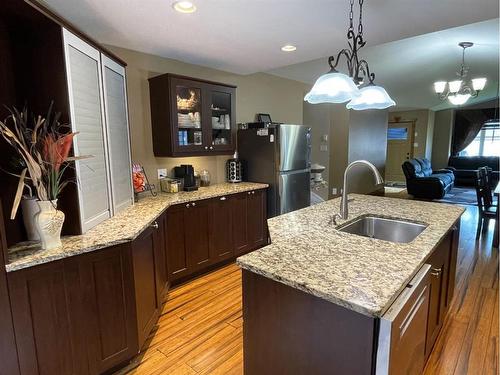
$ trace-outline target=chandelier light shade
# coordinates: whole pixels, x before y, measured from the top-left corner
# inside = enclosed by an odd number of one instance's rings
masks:
[[[342,49],[337,55],[337,57],[331,56],[328,59],[328,63],[331,68],[329,72],[319,77],[311,90],[303,99],[311,104],[328,103],[341,103],[350,101],[346,108],[360,110],[386,108],[396,104],[382,87],[374,85],[375,74],[370,72],[369,66],[367,61],[358,57],[358,52],[366,43],[363,35],[362,14],[363,0],[358,0],[360,9],[359,12],[359,22],[357,26],[357,33],[355,33],[353,19],[353,10],[354,0],[350,0],[349,25],[347,36],[349,48]],[[336,70],[341,57],[346,59],[348,71],[348,75],[341,73]]]
[[[448,96],[448,100],[454,105],[462,105],[466,103],[469,99],[471,95],[469,94],[453,94],[455,95],[450,95]]]
[[[360,95],[360,91],[351,78],[343,73],[335,72],[330,72],[319,77],[311,90],[304,98],[304,100],[312,104],[327,103],[341,103],[346,102]]]
[[[445,91],[447,82],[445,81],[437,81],[439,82],[435,82],[434,85],[435,92],[439,94],[443,93]]]
[[[475,78],[477,79],[472,79],[472,84],[473,88],[475,91],[479,91],[483,90],[486,84],[487,79],[485,78]]]
[[[346,105],[347,109],[359,110],[376,109],[385,109],[395,105],[395,103],[390,97],[384,88],[372,84],[367,86],[360,89],[360,96],[354,98]]]
[[[486,84],[487,80],[486,78],[475,78],[470,80],[468,77],[469,67],[465,65],[465,50],[473,46],[473,43],[469,42],[462,42],[458,44],[462,49],[462,61],[460,71],[456,73],[459,79],[450,82],[440,81],[434,82],[434,90],[441,100],[447,100],[454,105],[463,105],[472,97],[477,97],[482,89],[483,90]]]

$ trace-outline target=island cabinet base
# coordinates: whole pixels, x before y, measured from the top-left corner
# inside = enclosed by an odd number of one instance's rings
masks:
[[[305,374],[324,375],[341,374],[371,374],[374,367],[373,347],[376,336],[376,319],[352,311],[249,271],[243,270],[244,361],[244,375],[281,374],[294,375]]]

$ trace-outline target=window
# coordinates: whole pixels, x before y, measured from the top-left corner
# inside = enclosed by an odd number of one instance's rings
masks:
[[[493,120],[485,123],[480,131],[476,137],[464,150],[459,153],[460,156],[500,156],[500,122],[497,120]]]
[[[404,127],[400,128],[394,128],[390,127],[388,128],[387,139],[390,140],[407,140],[408,136],[408,128]]]

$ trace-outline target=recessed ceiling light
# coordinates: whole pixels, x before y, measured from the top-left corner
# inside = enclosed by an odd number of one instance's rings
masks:
[[[197,9],[195,5],[190,1],[186,1],[182,0],[183,1],[175,1],[172,5],[173,8],[177,11],[183,13],[194,13]]]
[[[282,51],[287,52],[292,52],[297,50],[296,46],[288,44],[281,47],[281,49]]]

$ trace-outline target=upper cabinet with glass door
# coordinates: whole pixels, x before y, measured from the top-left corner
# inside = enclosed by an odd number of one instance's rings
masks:
[[[210,113],[211,117],[210,122],[211,127],[209,148],[221,151],[233,151],[235,147],[233,143],[233,123],[235,115],[235,107],[234,103],[235,99],[235,89],[222,86],[214,86],[209,88],[210,104]]]
[[[234,152],[236,127],[235,118],[235,87],[217,83],[169,74],[166,74],[149,79],[153,144],[155,156],[188,156],[230,154]]]

